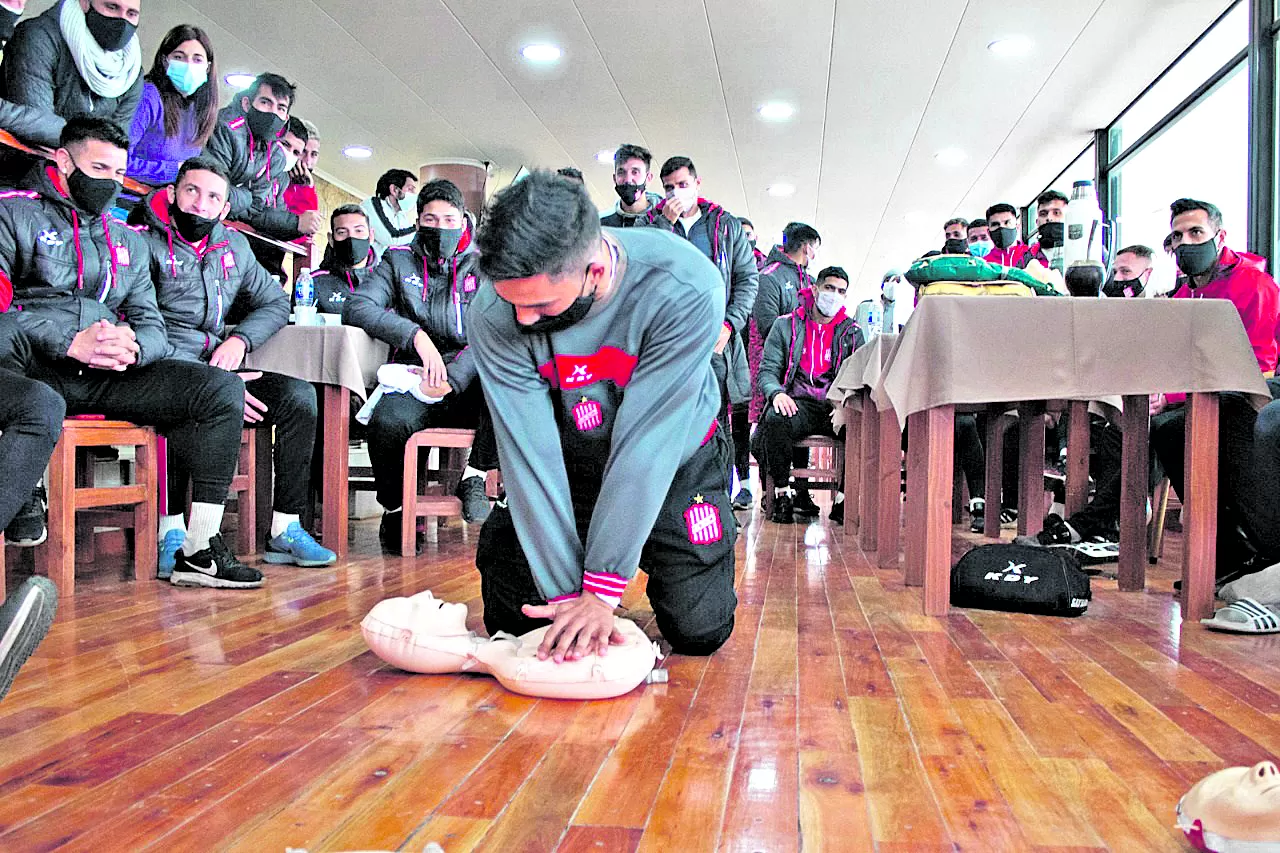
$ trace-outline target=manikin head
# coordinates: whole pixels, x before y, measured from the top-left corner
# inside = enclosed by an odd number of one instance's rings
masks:
[[[1230,850],[1230,842],[1268,842],[1280,844],[1280,771],[1272,761],[1263,761],[1251,767],[1231,767],[1210,775],[1196,784],[1178,803],[1178,825],[1199,849],[1213,851]]]

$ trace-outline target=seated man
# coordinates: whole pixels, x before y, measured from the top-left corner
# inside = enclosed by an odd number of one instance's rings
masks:
[[[359,205],[347,204],[336,208],[331,215],[329,236],[324,256],[320,264],[312,273],[313,284],[319,312],[323,313],[342,314],[347,302],[357,289],[365,276],[378,265],[379,259],[372,249],[369,218]]]
[[[852,318],[848,317],[843,303],[849,284],[847,272],[838,267],[827,267],[819,273],[815,286],[799,291],[799,308],[775,321],[767,339],[758,382],[768,405],[756,431],[753,451],[762,469],[773,478],[774,492],[770,521],[787,525],[795,522],[793,482],[791,476],[795,442],[809,435],[835,436],[832,423],[833,406],[826,395],[844,360],[864,342],[862,333]],[[830,515],[831,520],[843,523],[843,492],[837,494]]]
[[[0,72],[1,96],[15,108],[0,113],[4,119],[17,119],[16,123],[7,122],[2,127],[31,144],[57,147],[65,121],[77,115],[90,115],[109,120],[127,134],[142,94],[142,59],[136,31],[140,17],[140,0],[73,0],[54,4],[37,17],[19,23],[5,47]]]
[[[367,435],[378,500],[384,509],[380,532],[385,548],[398,551],[401,538],[404,448],[414,432],[433,427],[478,429],[486,412],[471,350],[467,347],[467,311],[479,286],[477,258],[461,191],[447,179],[424,183],[417,200],[418,237],[411,245],[388,248],[381,263],[369,272],[345,304],[344,321],[391,345],[394,361],[422,364],[424,392],[445,398],[431,405],[406,394],[388,394],[378,402],[369,421]],[[484,483],[485,471],[494,467],[479,430],[471,464],[467,466],[457,492],[466,522],[482,522],[490,511]]]
[[[183,163],[174,184],[157,190],[146,199],[144,213],[151,250],[151,269],[159,306],[167,327],[171,358],[205,363],[232,372],[239,370],[247,352],[261,345],[288,323],[289,297],[254,259],[246,238],[221,224],[228,208],[226,171],[209,159],[193,158]],[[268,563],[318,567],[334,563],[335,553],[319,545],[299,523],[309,495],[309,482],[318,411],[315,389],[306,381],[274,373],[245,372],[245,424],[275,429],[273,513],[264,558]],[[188,478],[184,460],[178,458],[169,463],[168,507],[161,521],[158,577],[165,580],[173,571],[175,554],[186,538],[183,516]],[[230,331],[225,318],[238,300],[248,314]]]
[[[235,561],[219,534],[226,497],[236,468],[245,400],[244,382],[236,375],[207,365],[166,359],[169,346],[151,278],[149,245],[142,236],[106,214],[117,197],[127,165],[128,136],[111,121],[82,117],[67,121],[53,164],[40,164],[27,179],[27,189],[0,193],[0,278],[11,281],[16,318],[32,344],[30,353],[6,356],[0,365],[46,383],[64,399],[68,413],[102,415],[157,427],[168,439],[170,456],[181,461],[193,478],[193,501],[187,536],[176,554],[173,584],[241,589],[261,586],[262,574]]]
[[[1228,299],[1235,305],[1263,376],[1273,377],[1277,366],[1277,338],[1280,331],[1280,290],[1273,278],[1264,271],[1265,261],[1255,256],[1236,252],[1226,246],[1227,233],[1220,210],[1208,202],[1183,198],[1171,203],[1171,236],[1180,275],[1172,298],[1207,298]],[[1256,531],[1241,530],[1241,518],[1236,502],[1246,477],[1256,413],[1240,394],[1222,394],[1219,427],[1220,490],[1217,553],[1219,578],[1243,572],[1261,560],[1258,570],[1273,562],[1280,562],[1280,554],[1258,554],[1261,544]],[[1182,497],[1186,414],[1182,394],[1152,400],[1151,447],[1178,494]]]
[[[725,280],[697,246],[650,228],[600,230],[597,210],[582,187],[537,170],[497,195],[487,212],[480,238],[481,270],[494,281],[477,296],[471,314],[473,347],[494,420],[510,510],[499,504],[482,529],[477,553],[486,628],[519,636],[552,620],[538,655],[564,661],[603,651],[622,638],[614,632],[613,612],[638,567],[648,573],[647,593],[663,635],[677,654],[710,655],[726,641],[734,627],[734,525],[726,475],[732,449],[717,420],[721,397],[710,356],[725,318]]]
[[[279,75],[267,73],[261,75],[239,96],[220,112],[217,126],[206,148],[203,156],[221,165],[228,174],[231,182],[229,219],[246,223],[267,236],[287,240],[317,233],[322,225],[322,217],[317,209],[298,215],[290,212],[282,201],[288,155],[277,143],[283,137],[295,96],[295,87]]]

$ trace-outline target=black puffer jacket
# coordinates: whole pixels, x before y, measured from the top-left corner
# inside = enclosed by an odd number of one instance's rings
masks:
[[[200,250],[182,238],[171,223],[167,189],[154,191],[142,206],[146,229],[143,233],[149,243],[151,275],[155,283],[158,303],[167,327],[171,358],[207,361],[218,346],[230,335],[243,339],[249,352],[260,346],[288,323],[289,297],[256,260],[245,237],[218,222]],[[249,311],[229,335],[224,321],[236,300]]]
[[[380,261],[376,253],[370,248],[365,267],[349,269],[341,266],[328,255],[317,268],[312,271],[313,285],[319,313],[342,314],[348,301],[365,278],[379,265]]]
[[[109,216],[89,214],[76,208],[65,189],[65,182],[52,164],[42,162],[27,176],[23,189],[0,192],[0,272],[11,280],[14,294],[12,308],[35,350],[50,360],[63,360],[76,334],[99,320],[129,323],[140,346],[139,367],[166,357],[168,343],[151,278],[148,243],[136,230]]]
[[[110,120],[128,133],[141,96],[143,82],[141,70],[130,88],[119,98],[105,98],[93,92],[80,74],[60,27],[61,3],[56,3],[40,15],[18,23],[13,36],[4,48],[3,61],[0,65],[1,97],[17,105],[32,108],[36,113],[11,114],[9,110],[0,111],[0,117],[19,119],[14,125],[5,123],[0,126],[28,142],[52,147],[56,146],[66,119],[79,115],[90,115]]]
[[[392,246],[383,254],[381,263],[368,274],[347,301],[343,313],[344,323],[362,328],[370,335],[386,342],[395,350],[393,359],[407,363],[418,363],[413,341],[418,329],[425,331],[440,353],[446,365],[450,384],[457,393],[465,390],[477,375],[471,351],[467,346],[466,313],[481,282],[477,255],[470,247],[470,231],[463,246],[448,262],[435,262],[424,255],[417,240],[406,246]]]
[[[246,115],[235,98],[232,105],[220,111],[217,125],[204,151],[205,156],[221,164],[228,172],[230,180],[229,199],[231,206],[229,219],[246,222],[265,235],[282,240],[291,240],[300,237],[298,216],[289,211],[283,202],[283,192],[289,182],[284,175],[284,155],[273,140],[257,140],[250,132]]]

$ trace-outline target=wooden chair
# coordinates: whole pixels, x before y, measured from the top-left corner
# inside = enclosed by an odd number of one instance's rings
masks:
[[[808,488],[838,492],[843,488],[845,454],[844,443],[841,439],[811,434],[792,445],[796,448],[806,448],[810,450],[810,467],[791,469],[791,477],[804,478],[808,481]],[[771,511],[774,486],[772,478],[767,471],[762,471],[764,494],[762,500],[763,511],[767,514]],[[824,458],[829,460],[823,465]]]
[[[412,435],[406,446],[403,464],[402,521],[401,555],[407,557],[415,556],[417,520],[421,517],[461,517],[462,502],[454,495],[464,470],[466,454],[474,439],[475,431],[467,429],[437,428],[422,430]],[[432,448],[440,448],[440,466],[437,470],[424,468],[427,458]]]
[[[257,458],[258,454],[258,429],[242,429],[238,465],[229,490],[229,497],[237,500],[237,533],[235,545],[235,555],[243,557],[255,555],[259,552],[257,545],[259,521],[258,503],[259,499]],[[167,458],[167,442],[162,436],[157,439],[160,456]],[[164,481],[162,493],[167,497],[168,483]],[[188,493],[185,502],[189,509],[190,500]],[[160,508],[167,512],[167,507]]]
[[[75,516],[78,510],[108,507],[132,507],[132,511],[119,514],[120,521],[133,524],[135,577],[140,568],[144,576],[154,570],[157,557],[157,508],[158,485],[157,439],[153,429],[122,421],[69,418],[64,421],[62,435],[51,457],[46,485],[48,494],[48,540],[35,550],[36,570],[56,583],[62,596],[74,593],[76,542]],[[92,484],[91,472],[83,472],[78,484],[76,460],[78,448],[133,446],[136,454],[133,483],[119,486],[97,486]]]
[[[1167,514],[1171,489],[1171,480],[1167,477],[1163,477],[1156,487],[1152,499],[1152,515],[1148,529],[1148,559],[1150,565],[1156,565],[1163,554],[1163,548]]]

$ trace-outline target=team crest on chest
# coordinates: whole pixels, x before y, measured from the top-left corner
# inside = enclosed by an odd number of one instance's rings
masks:
[[[715,504],[705,502],[705,498],[700,494],[694,497],[693,504],[684,512],[684,516],[690,543],[697,545],[709,545],[720,541],[723,537],[723,530],[719,508]]]
[[[477,279],[475,275],[468,275],[464,277],[463,288],[464,293],[473,293],[477,288]]]
[[[58,247],[64,245],[64,241],[56,230],[52,229],[44,229],[38,233],[38,240],[43,244],[52,247]]]
[[[584,397],[573,407],[573,415],[577,429],[582,432],[586,432],[599,428],[603,422],[603,411],[601,405],[597,402]]]
[[[421,288],[423,283],[422,278],[416,274],[412,274],[402,278],[403,284],[413,288]]]

